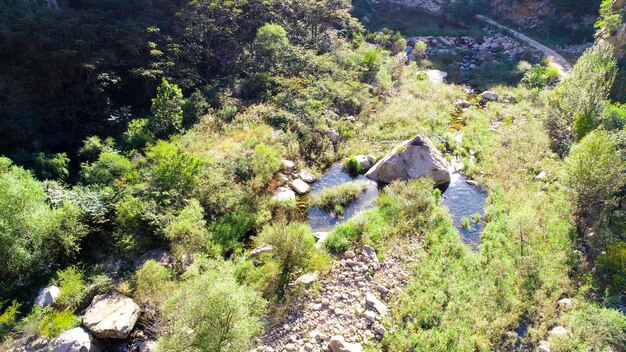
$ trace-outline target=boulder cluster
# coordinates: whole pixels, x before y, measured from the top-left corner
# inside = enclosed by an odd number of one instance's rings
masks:
[[[345,252],[341,260],[335,262],[328,274],[320,278],[315,275],[308,274],[305,281],[302,276],[297,280],[306,289],[291,307],[285,320],[259,338],[256,350],[261,352],[284,351],[305,351],[362,352],[369,341],[373,342],[382,338],[386,331],[382,318],[389,315],[386,303],[394,293],[402,290],[406,285],[408,278],[407,260],[393,254],[380,263],[376,253],[371,246],[364,246],[359,252],[349,251]],[[316,280],[319,285],[313,285]]]
[[[296,195],[304,195],[310,192],[310,188],[309,184],[316,182],[317,180],[316,176],[307,170],[298,170],[294,162],[290,160],[283,160],[281,164],[281,171],[278,175],[278,178],[280,187],[274,192],[273,197],[274,201],[287,202],[295,202],[296,198]]]

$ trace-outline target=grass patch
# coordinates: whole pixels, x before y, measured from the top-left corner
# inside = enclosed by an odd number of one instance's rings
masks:
[[[310,206],[324,210],[339,215],[343,215],[345,208],[357,199],[359,195],[365,191],[368,183],[360,181],[343,184],[335,187],[325,189],[318,194],[313,195],[310,201]]]

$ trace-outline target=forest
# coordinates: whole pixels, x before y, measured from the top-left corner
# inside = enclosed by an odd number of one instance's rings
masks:
[[[492,9],[481,0],[433,1],[443,15],[397,1],[305,0],[0,0],[0,261],[0,351],[335,351],[625,351],[626,339],[626,61],[624,57],[626,6],[621,0],[549,2],[554,10],[528,30],[503,14],[502,6],[518,6],[525,1],[501,1]],[[519,30],[554,50],[568,65],[562,65],[542,48],[514,34]],[[474,16],[483,15],[503,24],[498,28]]]

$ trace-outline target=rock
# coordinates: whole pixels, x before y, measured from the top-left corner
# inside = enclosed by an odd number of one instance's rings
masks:
[[[100,350],[96,342],[89,333],[88,333],[82,328],[78,327],[65,332],[51,342],[50,346],[51,352],[95,352]]]
[[[563,336],[568,334],[568,330],[565,328],[561,326],[557,326],[555,327],[549,331],[550,336],[551,335],[558,336]]]
[[[480,94],[480,95],[483,99],[491,101],[497,101],[499,98],[498,94],[494,92],[490,91],[486,91]]]
[[[537,180],[542,180],[546,178],[547,176],[545,172],[541,172],[534,178]]]
[[[431,140],[427,137],[423,135],[419,135],[411,140],[405,141],[395,148],[392,152],[382,159],[367,172],[365,176],[371,180],[386,183],[390,183],[396,180],[405,180],[415,179],[423,177],[432,177],[436,185],[443,185],[447,186],[451,181],[448,165],[442,154],[437,150]]]
[[[378,258],[376,252],[372,247],[368,245],[364,245],[362,249],[362,254],[371,260],[375,262],[378,262]]]
[[[60,294],[60,288],[56,286],[52,285],[52,286],[45,287],[40,289],[34,301],[34,304],[43,307],[54,305],[57,299]]]
[[[340,137],[339,133],[335,130],[333,129],[329,129],[326,133],[326,134],[330,139],[333,144],[334,145],[335,145],[339,142],[340,138]]]
[[[385,304],[384,304],[373,295],[373,294],[369,292],[367,293],[366,294],[366,305],[373,308],[380,314],[383,316],[386,316],[388,312],[388,309]]]
[[[543,340],[539,342],[538,351],[541,352],[551,352],[548,342],[544,340]]]
[[[366,172],[371,169],[372,165],[372,164],[367,156],[363,155],[359,155],[355,156],[355,161],[356,159],[358,163],[359,162],[361,169],[364,172]]]
[[[132,262],[133,268],[136,270],[140,269],[148,260],[153,260],[165,267],[172,268],[176,265],[176,259],[169,253],[167,251],[156,249],[157,250],[152,250],[144,254],[140,257]]]
[[[351,259],[355,257],[356,255],[354,251],[348,250],[350,251],[346,251],[343,256],[346,259]]]
[[[572,300],[568,298],[563,298],[557,302],[559,306],[559,307],[564,308],[570,308],[572,305]]]
[[[93,300],[87,309],[83,318],[83,324],[96,338],[106,338],[123,339],[127,337],[132,330],[140,314],[140,308],[132,299],[120,294],[109,294],[97,295]]]
[[[279,187],[273,195],[272,198],[274,201],[283,202],[295,202],[296,200],[296,196],[294,192],[290,189],[285,187]]]
[[[343,336],[333,336],[329,344],[329,349],[333,352],[363,352],[364,350],[360,343],[350,343],[346,342]]]
[[[430,80],[434,83],[443,83],[448,75],[448,73],[438,70],[427,70],[426,73]]]
[[[472,106],[472,104],[471,103],[467,101],[458,100],[453,103],[456,106],[460,106],[462,108],[468,108]]]
[[[328,237],[329,233],[327,232],[316,232],[313,234],[316,239],[317,242],[320,243],[322,242]]]
[[[267,253],[272,253],[274,249],[273,246],[269,245],[265,245],[255,249],[249,254],[249,258],[252,259],[254,259],[260,257],[262,254]]]
[[[281,163],[281,168],[285,173],[290,174],[294,171],[295,167],[295,163],[293,161],[289,160],[282,160]]]
[[[297,193],[301,195],[307,194],[310,190],[310,186],[305,182],[300,179],[297,179],[292,181],[291,186],[293,190]]]
[[[354,116],[350,115],[348,116],[346,116],[345,119],[349,122],[353,123],[356,122],[356,118]]]
[[[376,319],[376,313],[370,310],[366,310],[365,315],[366,320],[368,320],[370,322],[374,322]]]
[[[298,175],[300,179],[307,183],[313,183],[317,180],[316,176],[309,172],[305,170],[301,170],[299,174]]]
[[[302,275],[296,279],[295,284],[301,284],[307,286],[309,286],[315,282],[319,280],[319,275],[316,273],[308,273],[303,275]]]
[[[374,155],[370,154],[368,154],[367,157],[368,161],[373,165],[376,163],[377,159]]]

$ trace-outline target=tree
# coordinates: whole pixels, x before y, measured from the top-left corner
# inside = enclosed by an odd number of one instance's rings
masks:
[[[152,101],[151,111],[154,116],[150,122],[151,130],[159,137],[163,138],[178,132],[182,129],[183,117],[183,106],[185,102],[183,96],[181,89],[175,84],[170,84],[164,77],[157,91],[157,95]]]
[[[183,149],[179,147],[164,141],[159,141],[146,152],[148,163],[147,171],[151,186],[155,191],[163,193],[167,192],[185,196],[191,194],[198,184],[198,176],[203,164],[199,159],[186,153]]]
[[[159,349],[163,351],[183,351],[188,352],[205,351],[209,352],[224,351],[245,351],[250,349],[253,337],[261,331],[260,317],[264,310],[265,302],[260,294],[248,287],[237,284],[230,266],[216,264],[217,268],[211,269],[199,275],[188,280],[166,303],[163,310],[169,333],[159,340]]]
[[[569,188],[575,211],[579,232],[586,225],[596,221],[609,210],[616,205],[616,195],[625,184],[626,180],[622,172],[625,165],[617,151],[615,144],[606,132],[598,130],[591,133],[573,147],[569,156],[565,159],[566,175],[565,182]]]
[[[568,145],[571,139],[580,140],[598,125],[598,120],[603,110],[617,71],[616,61],[613,55],[613,49],[611,45],[606,43],[598,43],[583,54],[566,78],[554,90],[549,99],[551,110],[547,120],[547,126],[551,137],[558,148]]]

